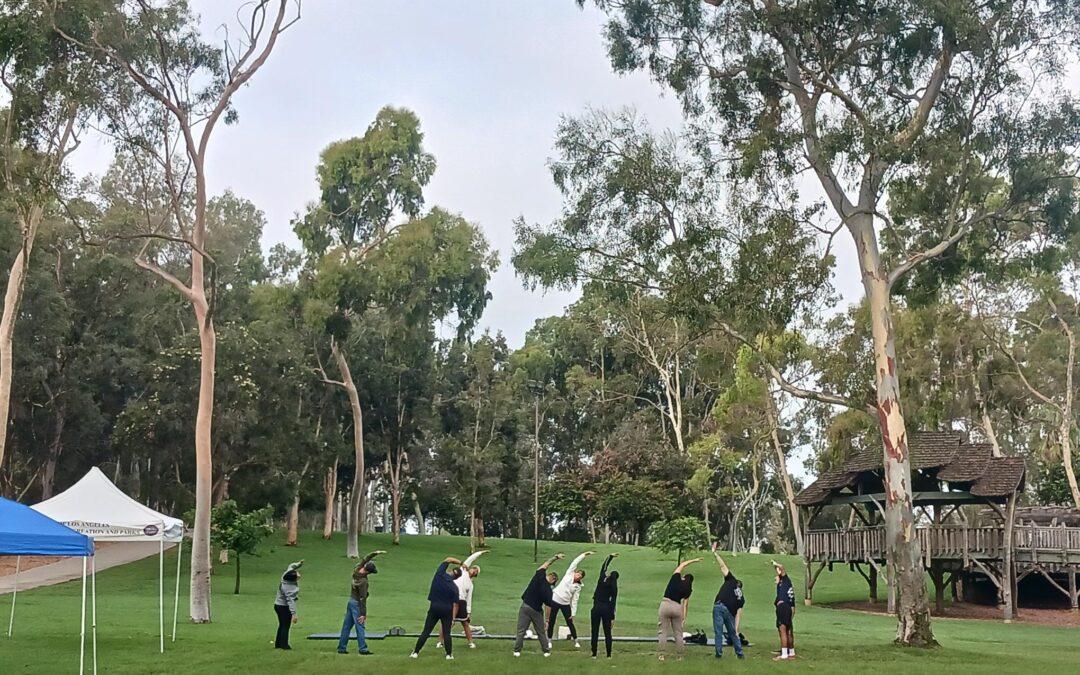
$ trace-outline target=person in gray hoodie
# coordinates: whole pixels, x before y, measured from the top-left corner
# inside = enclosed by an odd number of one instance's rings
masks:
[[[278,622],[278,626],[275,642],[275,648],[288,650],[292,648],[289,644],[289,633],[291,625],[297,623],[298,619],[297,608],[300,575],[297,570],[302,566],[304,560],[290,563],[281,578],[274,604],[274,608]]]

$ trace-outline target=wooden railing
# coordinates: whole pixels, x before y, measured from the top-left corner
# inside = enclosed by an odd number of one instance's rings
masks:
[[[1000,559],[1004,557],[1005,532],[1003,526],[970,527],[959,525],[927,525],[916,528],[926,564],[932,559],[968,560],[973,559]],[[827,530],[812,530],[807,533],[805,545],[807,560],[821,562],[860,562],[868,559],[881,560],[885,558],[885,534],[883,526]],[[1040,556],[1060,562],[1080,564],[1080,527],[1016,525],[1013,532],[1014,552],[1018,557],[1037,562]]]

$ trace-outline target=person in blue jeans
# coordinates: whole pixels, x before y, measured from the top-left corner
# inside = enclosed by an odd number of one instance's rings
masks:
[[[369,576],[377,573],[377,569],[372,559],[386,551],[374,551],[368,555],[357,564],[353,571],[350,598],[347,605],[337,651],[340,655],[347,653],[348,642],[354,627],[356,632],[358,648],[361,655],[370,655],[371,653],[367,646],[366,637],[367,600],[369,595],[368,580]]]
[[[745,600],[740,582],[732,573],[718,551],[718,546],[715,542],[712,549],[715,558],[724,576],[724,581],[716,596],[713,611],[713,625],[715,637],[715,657],[720,659],[723,655],[724,635],[733,647],[739,660],[744,658],[741,640],[738,633],[736,618],[744,605]]]

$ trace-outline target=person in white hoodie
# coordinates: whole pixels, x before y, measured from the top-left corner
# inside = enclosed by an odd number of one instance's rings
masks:
[[[574,622],[585,571],[576,569],[584,558],[595,553],[594,551],[587,551],[574,559],[561,579],[552,592],[553,605],[549,611],[547,629],[549,640],[553,637],[557,618],[559,611],[563,614],[576,648],[580,648],[576,628]]]
[[[462,623],[469,648],[475,648],[471,625],[471,612],[473,591],[474,585],[473,580],[480,574],[480,567],[472,564],[487,550],[481,550],[472,554],[463,561],[461,567],[462,574],[454,581],[459,590],[459,597],[454,621]],[[442,643],[446,638],[440,625],[440,641],[437,645],[437,648],[441,647]]]

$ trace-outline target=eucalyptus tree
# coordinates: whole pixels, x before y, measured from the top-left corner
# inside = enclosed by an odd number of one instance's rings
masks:
[[[1001,255],[1028,256],[1031,242],[1059,238],[1075,224],[1074,148],[1080,127],[1072,102],[1032,95],[1031,81],[1040,80],[1039,92],[1050,90],[1063,74],[1062,60],[1075,45],[1076,3],[1011,0],[986,4],[961,0],[943,7],[940,2],[797,3],[774,0],[594,0],[611,18],[605,29],[612,65],[621,72],[645,69],[681,98],[687,115],[699,123],[702,140],[744,189],[770,193],[808,169],[832,212],[813,220],[820,230],[835,231],[834,220],[852,236],[871,319],[877,415],[884,445],[889,562],[901,581],[897,642],[910,645],[934,645],[918,542],[914,536],[907,429],[901,407],[891,297],[911,272],[928,271],[931,285],[962,271],[966,263]],[[789,392],[841,404],[836,398],[792,387]]]
[[[479,228],[460,217],[435,207],[423,217],[406,223],[358,267],[376,282],[355,352],[358,378],[365,384],[362,399],[368,411],[367,425],[384,451],[390,497],[394,544],[400,543],[401,506],[410,466],[410,455],[415,457],[425,441],[424,436],[436,386],[435,361],[439,329],[451,331],[455,339],[463,340],[472,332],[490,297],[486,284],[499,263]]]
[[[312,292],[308,313],[312,322],[321,330],[340,379],[330,378],[320,359],[318,369],[324,383],[345,392],[351,408],[355,469],[351,496],[347,556],[359,557],[358,539],[365,483],[364,412],[347,353],[350,338],[372,301],[377,285],[362,266],[369,256],[410,219],[419,215],[424,202],[423,189],[435,170],[435,158],[423,149],[419,119],[410,110],[384,107],[362,136],[336,142],[323,149],[317,169],[320,197],[293,226],[308,255]]]
[[[11,251],[0,324],[0,467],[5,460],[13,374],[13,340],[33,249],[43,220],[57,209],[67,190],[66,158],[77,148],[108,79],[94,61],[54,32],[49,4],[43,0],[6,0],[0,4],[0,81],[6,95],[0,114],[0,206],[9,216],[19,234],[19,246]],[[74,2],[63,14],[66,21],[83,21],[93,8]]]
[[[65,22],[62,13],[71,2],[57,2],[54,28],[70,42],[109,67],[129,85],[105,104],[111,132],[137,160],[164,173],[168,200],[164,219],[142,223],[138,235],[146,240],[135,262],[173,287],[189,303],[197,321],[200,367],[195,426],[196,498],[191,569],[190,617],[197,623],[210,621],[210,533],[214,394],[216,346],[213,269],[216,262],[207,251],[207,161],[211,140],[218,125],[237,119],[231,99],[267,61],[283,32],[299,19],[299,0],[255,0],[240,11],[238,40],[216,48],[201,37],[197,19],[184,0],[167,0],[159,4],[125,1],[107,5],[89,21]],[[186,282],[154,261],[155,244],[165,242],[181,245],[190,255],[190,279]]]

